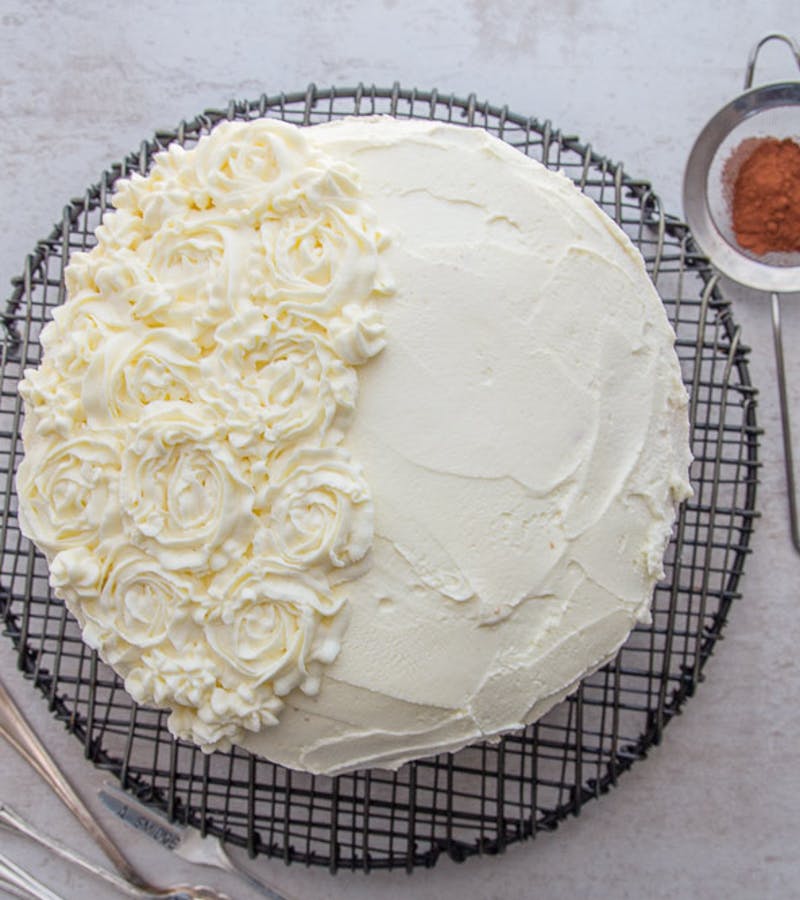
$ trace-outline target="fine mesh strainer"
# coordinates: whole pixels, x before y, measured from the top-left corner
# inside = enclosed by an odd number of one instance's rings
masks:
[[[777,83],[751,88],[757,55],[763,45],[772,40],[782,41],[790,48],[800,69],[800,49],[794,39],[782,34],[770,34],[760,40],[751,51],[745,75],[745,92],[718,111],[701,132],[689,156],[684,179],[684,206],[687,221],[698,243],[716,267],[742,285],[771,294],[773,330],[782,424],[791,538],[796,551],[800,554],[800,534],[794,473],[790,420],[781,331],[780,293],[800,292],[800,252],[772,252],[759,256],[738,245],[733,230],[731,210],[732,187],[740,167],[760,141],[766,138],[790,138],[800,142],[800,81]]]

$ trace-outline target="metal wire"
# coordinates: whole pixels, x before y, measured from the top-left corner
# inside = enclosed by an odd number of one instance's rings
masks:
[[[707,261],[699,253],[684,222],[665,214],[649,183],[628,177],[621,167],[550,125],[481,102],[414,90],[369,87],[318,89],[312,84],[305,92],[231,103],[226,110],[211,110],[145,143],[64,209],[62,221],[28,258],[4,312],[0,397],[0,474],[4,491],[0,528],[0,611],[23,673],[41,689],[54,713],[82,743],[85,757],[174,818],[259,854],[340,870],[432,866],[443,852],[458,862],[474,854],[502,852],[508,844],[550,829],[603,793],[662,736],[663,730],[701,680],[738,590],[754,522],[759,433],[745,347]],[[694,497],[682,506],[666,561],[667,577],[656,589],[651,626],[638,626],[614,661],[584,681],[577,692],[535,724],[500,741],[408,764],[394,774],[375,769],[332,778],[300,774],[238,750],[208,756],[169,736],[164,713],[134,706],[114,673],[81,641],[79,629],[60,601],[49,593],[46,562],[19,533],[14,474],[21,455],[20,430],[22,414],[17,388],[23,369],[40,363],[39,330],[64,299],[63,272],[71,252],[92,247],[93,236],[116,179],[148,168],[154,154],[175,141],[190,147],[221,119],[250,119],[267,115],[306,126],[346,115],[375,114],[438,120],[485,129],[549,167],[562,169],[626,231],[642,253],[677,333],[677,350],[691,398]]]

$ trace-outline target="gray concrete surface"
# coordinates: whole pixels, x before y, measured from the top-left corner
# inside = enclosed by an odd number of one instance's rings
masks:
[[[679,212],[682,170],[693,139],[713,112],[740,90],[746,56],[754,40],[773,29],[800,32],[797,0],[653,3],[604,0],[452,2],[346,0],[270,2],[0,0],[0,283],[21,272],[24,256],[59,217],[62,205],[155,129],[236,97],[302,89],[311,79],[322,85],[371,81],[476,95],[556,123],[653,182],[668,210]],[[800,562],[788,540],[768,306],[749,291],[730,287],[737,318],[752,352],[752,374],[761,392],[759,418],[765,428],[759,522],[740,601],[699,693],[667,730],[663,744],[621,780],[620,787],[552,834],[512,848],[502,857],[441,864],[429,872],[337,876],[260,859],[255,868],[297,899],[324,900],[331,898],[497,898],[787,898],[800,895],[797,822],[800,666],[798,662]],[[12,801],[37,823],[96,857],[96,852],[33,772],[4,745],[0,747],[0,798]],[[78,786],[90,796],[102,779],[16,671],[6,638],[0,639],[0,674]],[[252,896],[238,881],[209,870],[200,872],[114,823],[110,830],[156,881],[204,880],[243,900]],[[112,896],[33,845],[1,834],[1,849],[37,874],[64,897]],[[800,303],[786,303],[785,323],[796,441],[800,441]],[[782,47],[766,49],[756,77],[771,80],[798,77]]]

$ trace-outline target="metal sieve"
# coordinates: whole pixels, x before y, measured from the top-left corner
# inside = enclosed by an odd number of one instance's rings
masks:
[[[800,291],[800,252],[784,253],[773,252],[758,256],[739,246],[734,236],[731,213],[732,187],[739,169],[757,144],[765,138],[792,138],[800,142],[800,81],[775,83],[751,88],[758,52],[768,41],[782,41],[790,48],[800,69],[800,46],[791,38],[782,34],[770,34],[761,39],[751,50],[745,74],[744,92],[717,112],[701,132],[691,151],[685,171],[683,197],[686,218],[697,242],[715,266],[732,279],[743,285],[771,295],[773,332],[782,426],[791,537],[795,550],[800,554],[800,529],[798,525],[798,507],[795,483],[789,408],[782,343],[780,294]]]

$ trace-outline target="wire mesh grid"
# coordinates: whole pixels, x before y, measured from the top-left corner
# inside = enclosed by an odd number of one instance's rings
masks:
[[[0,401],[0,461],[4,490],[0,538],[0,608],[21,669],[43,692],[53,712],[80,741],[86,758],[173,819],[191,824],[257,854],[339,870],[431,866],[443,852],[458,862],[474,854],[502,852],[508,844],[550,829],[617,782],[618,777],[660,740],[664,728],[695,689],[736,597],[753,527],[759,434],[745,348],[713,273],[682,221],[664,214],[649,183],[627,177],[622,168],[552,126],[485,103],[425,92],[363,87],[319,90],[312,85],[305,92],[231,103],[226,110],[211,110],[145,143],[64,210],[62,221],[27,260],[5,310]],[[682,506],[666,559],[666,578],[656,587],[651,625],[637,627],[614,661],[583,681],[579,689],[537,723],[498,742],[407,764],[395,773],[372,769],[332,778],[294,772],[238,749],[209,756],[169,735],[165,713],[134,706],[115,674],[82,642],[77,624],[49,590],[45,560],[18,531],[14,474],[21,457],[21,408],[17,387],[23,368],[39,364],[39,331],[64,298],[63,273],[71,252],[89,248],[116,179],[148,168],[154,154],[175,141],[190,147],[220,120],[273,116],[304,126],[344,116],[376,113],[444,121],[485,129],[549,167],[561,169],[627,232],[642,254],[677,333],[677,350],[691,399],[694,497]]]

